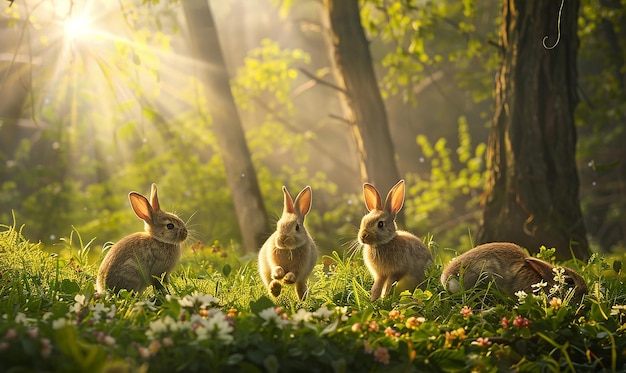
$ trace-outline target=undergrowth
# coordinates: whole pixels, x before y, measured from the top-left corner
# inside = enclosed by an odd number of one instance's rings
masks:
[[[75,230],[52,256],[39,245],[27,242],[16,225],[0,227],[0,371],[127,372],[215,371],[254,372],[335,371],[617,371],[626,370],[626,290],[621,264],[623,257],[609,258],[596,254],[586,263],[576,262],[564,263],[578,270],[588,283],[590,290],[581,304],[570,304],[567,298],[543,294],[520,294],[516,297],[507,296],[490,287],[449,295],[440,284],[441,264],[432,265],[424,284],[412,293],[406,292],[373,302],[368,298],[372,280],[358,253],[345,254],[336,252],[322,258],[311,276],[309,293],[304,301],[299,302],[292,287],[286,287],[278,299],[269,298],[258,275],[255,258],[238,259],[233,248],[215,243],[208,248],[196,243],[186,252],[168,287],[170,294],[164,296],[148,290],[139,297],[124,291],[117,296],[96,294],[94,286],[99,259],[90,259],[90,242],[85,242]],[[553,251],[544,249],[539,255],[548,260]],[[435,241],[428,241],[430,248],[436,249]]]

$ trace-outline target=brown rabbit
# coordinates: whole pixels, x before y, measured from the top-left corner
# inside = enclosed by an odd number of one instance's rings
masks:
[[[489,279],[493,279],[500,290],[509,294],[513,294],[520,290],[531,293],[532,289],[531,285],[544,281],[550,287],[555,284],[553,266],[546,262],[539,259],[527,256],[526,252],[517,244],[505,242],[494,242],[480,245],[453,259],[443,271],[441,278],[441,282],[448,291],[454,293],[475,286],[481,275],[487,275]],[[580,302],[587,289],[584,279],[572,269],[563,266],[564,272],[564,278],[567,286],[575,289],[573,298],[576,302]]]
[[[97,291],[102,294],[108,289],[113,289],[117,291],[124,289],[141,294],[148,285],[152,285],[160,291],[166,290],[160,281],[163,275],[164,283],[168,281],[170,273],[178,263],[182,252],[181,244],[187,237],[188,232],[182,220],[175,215],[161,210],[157,194],[157,185],[152,183],[150,202],[143,196],[135,192],[129,193],[129,198],[132,208],[137,216],[145,222],[144,226],[145,232],[138,232],[125,237],[112,246],[99,268],[97,279]]]
[[[394,219],[402,207],[404,202],[405,187],[404,180],[400,180],[389,192],[383,205],[381,197],[375,187],[367,183],[363,185],[365,202],[369,213],[362,218],[358,238],[363,247],[364,261],[374,280],[371,292],[371,301],[377,300],[380,296],[385,297],[389,294],[394,282],[398,282],[396,289],[400,292],[406,290],[413,291],[425,278],[425,271],[433,262],[431,253],[420,239],[409,232],[398,230]]]
[[[297,196],[294,203],[286,187],[283,185],[284,201],[284,209],[281,217],[277,223],[277,230],[269,237],[260,250],[258,257],[258,267],[261,278],[271,294],[276,297],[280,295],[283,284],[295,284],[295,289],[300,300],[304,299],[307,289],[307,280],[317,262],[317,254],[316,245],[304,226],[304,219],[310,210],[312,201],[312,191],[310,186],[305,187]]]

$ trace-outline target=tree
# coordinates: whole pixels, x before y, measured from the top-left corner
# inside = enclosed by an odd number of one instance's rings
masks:
[[[268,219],[266,214],[255,171],[253,166],[238,112],[229,86],[229,77],[212,14],[207,1],[184,0],[182,3],[199,68],[211,108],[213,126],[224,165],[227,179],[232,196],[242,237],[244,250],[248,252],[258,250],[270,232]]]
[[[577,49],[577,22],[578,0],[568,0],[560,13],[558,2],[548,2],[537,0],[504,0],[502,20],[499,43],[502,54],[501,66],[496,79],[496,109],[488,142],[487,161],[488,172],[483,199],[483,212],[478,242],[503,241],[516,242],[531,251],[537,251],[540,246],[555,247],[557,259],[569,259],[571,253],[579,259],[587,259],[590,254],[579,201],[579,182],[575,159],[577,137],[574,122],[574,111],[578,102],[576,89],[577,77],[576,63]],[[555,35],[559,18],[559,37],[543,38],[547,35]]]
[[[354,139],[360,156],[362,181],[368,181],[374,184],[380,190],[389,190],[400,178],[395,159],[395,152],[389,129],[386,111],[380,92],[372,63],[372,59],[369,49],[369,44],[366,38],[361,24],[358,0],[326,0],[325,3],[332,31],[334,58],[337,69],[338,84],[347,103],[348,115],[347,121],[351,127]]]

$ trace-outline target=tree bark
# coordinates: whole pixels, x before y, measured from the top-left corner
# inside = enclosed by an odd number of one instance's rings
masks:
[[[576,63],[578,43],[577,32],[578,0],[569,0],[565,2],[561,16],[559,41],[557,35],[560,2],[536,0],[504,0],[499,42],[503,54],[500,70],[496,80],[496,110],[488,143],[487,161],[488,173],[483,200],[483,212],[478,242],[509,241],[517,243],[536,253],[542,245],[556,248],[556,259],[565,260],[572,256],[584,260],[589,259],[590,253],[579,201],[579,182],[575,159],[577,135],[573,116],[578,100],[576,89],[577,76]],[[553,49],[544,48],[542,41],[549,47],[556,45]]]
[[[238,111],[230,90],[229,77],[211,10],[206,0],[183,0],[182,3],[187,21],[188,28],[201,76],[211,108],[213,127],[224,164],[227,180],[232,196],[241,233],[243,247],[246,252],[252,252],[258,250],[270,233],[269,223],[258,183]]]
[[[395,152],[391,136],[385,107],[381,96],[372,62],[368,41],[365,36],[360,19],[360,12],[357,0],[325,0],[326,7],[332,31],[332,44],[337,72],[338,85],[342,88],[348,110],[348,118],[359,155],[365,170],[361,171],[363,182],[367,181],[374,184],[384,195],[400,178],[395,159]]]

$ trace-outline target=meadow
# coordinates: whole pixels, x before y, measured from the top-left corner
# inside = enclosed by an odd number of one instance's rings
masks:
[[[179,371],[280,372],[431,371],[435,372],[556,371],[626,371],[626,289],[622,265],[625,255],[594,255],[587,263],[572,261],[562,263],[578,270],[590,288],[581,304],[572,304],[563,288],[549,291],[538,286],[536,294],[503,295],[487,283],[483,287],[449,295],[439,282],[444,254],[432,236],[425,240],[436,259],[422,288],[373,302],[368,297],[372,281],[358,249],[346,252],[342,249],[320,259],[309,282],[310,290],[304,301],[299,302],[292,287],[286,287],[278,300],[269,297],[259,277],[255,257],[240,257],[230,244],[196,245],[186,248],[180,264],[172,276],[168,295],[155,294],[151,288],[139,297],[124,291],[116,296],[95,294],[95,275],[103,254],[74,229],[58,246],[48,247],[25,240],[18,225],[0,225],[0,372],[170,372]],[[546,248],[538,256],[550,262],[554,251]]]

